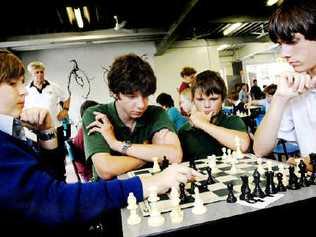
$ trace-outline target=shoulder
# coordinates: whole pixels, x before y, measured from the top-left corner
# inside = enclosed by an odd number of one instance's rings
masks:
[[[92,106],[87,109],[86,110],[82,118],[82,122],[84,123],[91,120],[91,119],[94,120],[94,116],[93,112],[97,111],[98,112],[105,113],[107,116],[109,113],[109,109],[110,105],[108,104],[97,104],[99,105]]]

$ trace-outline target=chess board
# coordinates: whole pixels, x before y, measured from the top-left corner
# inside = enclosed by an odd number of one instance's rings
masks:
[[[212,170],[212,175],[216,183],[208,185],[206,190],[200,190],[200,195],[204,203],[207,204],[226,200],[228,192],[227,187],[227,183],[233,183],[234,187],[234,194],[238,199],[241,192],[241,187],[242,183],[240,176],[246,175],[249,176],[249,186],[252,191],[254,187],[252,174],[258,166],[257,158],[252,154],[244,154],[243,158],[237,160],[235,164],[238,172],[232,172],[231,170],[232,164],[230,158],[216,157],[216,168]],[[170,197],[170,191],[165,194],[158,195],[160,199],[157,204],[162,213],[172,211],[172,205]],[[194,197],[190,187],[191,187],[191,183],[187,183],[185,187],[186,193],[187,195],[193,197],[185,203],[180,203],[181,209],[192,207],[194,202]],[[195,160],[196,169],[207,176],[206,168],[209,167],[208,159]],[[152,168],[145,169],[137,170],[128,173],[129,177],[138,176],[147,176],[152,175]],[[150,212],[150,204],[147,199],[139,204],[143,216],[149,216]],[[270,160],[270,165],[272,161],[272,166],[270,166],[275,173],[279,171],[282,165],[285,169],[289,168],[286,164]],[[266,159],[263,159],[261,164],[262,170],[267,171],[269,165]],[[265,187],[265,176],[261,171],[260,185],[263,190]],[[207,180],[198,180],[194,183],[198,186]],[[284,183],[286,183],[288,172],[284,177]],[[274,177],[276,184],[277,182],[276,176]],[[183,164],[189,165],[189,163],[187,162]]]

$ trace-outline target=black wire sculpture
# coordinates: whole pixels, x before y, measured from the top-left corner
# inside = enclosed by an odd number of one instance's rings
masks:
[[[88,77],[84,71],[80,69],[76,60],[74,59],[73,59],[69,61],[73,63],[73,67],[69,74],[68,81],[67,89],[68,91],[69,97],[71,97],[71,91],[70,87],[72,82],[73,81],[82,88],[84,88],[85,84],[86,82],[88,86],[88,90],[86,94],[86,95],[83,96],[84,99],[86,99],[89,97],[91,90],[91,86],[90,81],[93,79],[88,78]]]

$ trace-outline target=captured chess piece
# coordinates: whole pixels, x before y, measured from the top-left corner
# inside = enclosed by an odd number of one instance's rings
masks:
[[[252,193],[253,196],[255,197],[264,198],[265,196],[265,195],[260,186],[260,174],[256,168],[253,174],[253,176],[255,187]]]
[[[279,172],[276,174],[278,182],[277,187],[277,191],[280,192],[285,192],[287,190],[283,183],[283,173],[281,172]]]
[[[228,203],[234,203],[238,200],[237,199],[234,195],[233,187],[233,183],[228,183],[227,185],[228,193],[226,201]]]
[[[167,156],[164,156],[162,162],[161,166],[161,170],[162,170],[166,169],[169,165],[169,160],[165,157]]]
[[[308,180],[307,179],[306,174],[307,172],[306,165],[303,160],[300,160],[299,165],[298,163],[299,171],[300,175],[299,184],[301,187],[306,187],[310,186],[310,184]]]
[[[130,210],[130,214],[127,220],[127,223],[130,225],[135,225],[141,222],[141,218],[140,217],[137,213],[137,201],[135,197],[132,192],[130,192],[128,198],[127,202],[128,204],[127,209]]]
[[[287,188],[292,190],[296,190],[301,188],[298,181],[298,177],[296,175],[294,171],[295,171],[295,167],[294,166],[290,166],[289,169],[289,182]]]

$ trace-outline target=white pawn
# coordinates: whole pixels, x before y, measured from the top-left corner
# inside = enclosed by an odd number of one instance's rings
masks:
[[[154,157],[152,158],[153,162],[153,166],[152,171],[153,173],[157,173],[161,171],[159,164],[159,158],[158,157]]]
[[[128,198],[127,202],[128,204],[127,209],[130,210],[130,214],[127,220],[127,223],[130,225],[135,225],[141,222],[141,218],[140,217],[137,213],[137,202],[135,197],[132,192],[130,192]]]
[[[155,187],[151,187],[150,190],[150,192],[148,200],[150,201],[151,205],[150,217],[148,219],[148,224],[149,226],[154,227],[160,226],[164,223],[165,219],[164,218],[161,214],[157,204],[157,202],[159,199],[159,197],[157,195],[157,188]]]
[[[173,208],[171,212],[170,211],[171,222],[174,223],[181,223],[183,220],[183,211],[181,209],[180,204],[179,206],[180,201],[179,194],[176,188],[174,187],[172,187],[170,195],[171,199],[171,201]]]
[[[226,154],[227,150],[226,147],[222,147],[222,151],[223,155],[222,153],[222,158],[224,161],[227,157],[227,152]]]
[[[230,158],[232,154],[232,150],[228,148],[227,150],[227,154],[228,158]]]
[[[214,154],[210,156],[207,156],[208,164],[208,168],[209,166],[212,170],[212,173],[218,173],[220,171],[217,167],[216,169],[216,157]]]
[[[230,171],[230,173],[235,174],[238,172],[236,165],[236,159],[233,157],[231,161],[231,166],[232,164]]]
[[[195,187],[194,192],[195,192],[194,196],[195,200],[194,203],[194,207],[192,209],[192,213],[198,215],[204,214],[207,210],[205,206],[204,205],[203,200],[201,199],[198,187]]]

